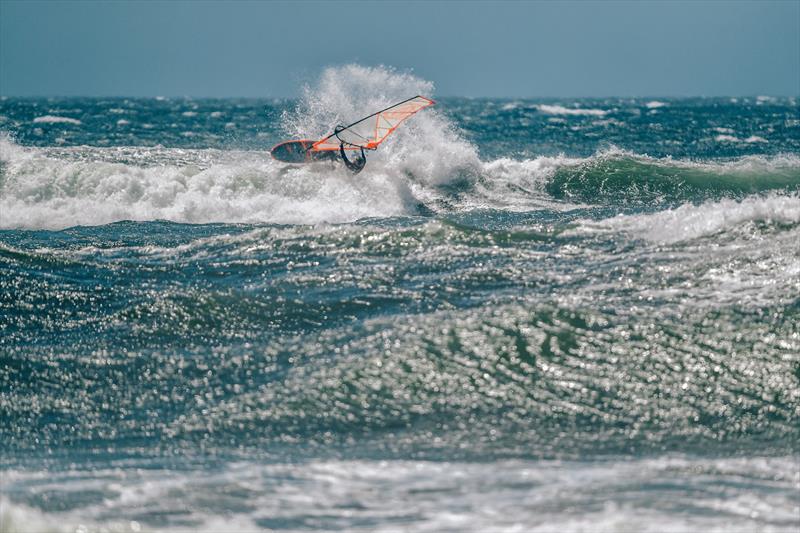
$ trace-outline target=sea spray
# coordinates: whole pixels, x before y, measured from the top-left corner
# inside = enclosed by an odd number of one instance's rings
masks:
[[[349,124],[369,114],[416,95],[434,97],[434,85],[409,73],[385,67],[366,67],[351,64],[343,67],[325,69],[318,82],[304,87],[302,96],[293,110],[283,114],[283,129],[290,138],[321,138],[331,133],[334,126]],[[433,107],[407,121],[388,138],[376,152],[368,152],[371,170],[386,174],[394,179],[411,179],[427,185],[443,184],[476,174],[480,164],[475,146],[464,140],[455,124]]]

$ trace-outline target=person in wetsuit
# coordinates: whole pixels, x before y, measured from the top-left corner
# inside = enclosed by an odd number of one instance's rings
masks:
[[[348,160],[345,151],[343,143],[340,143],[340,153],[342,160],[347,168],[354,174],[358,174],[365,167],[366,163],[366,158],[363,147],[361,147],[360,152],[360,158],[357,158],[352,161]]]

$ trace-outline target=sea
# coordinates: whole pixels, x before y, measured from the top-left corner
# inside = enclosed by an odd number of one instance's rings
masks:
[[[1,98],[0,103],[0,532],[280,531],[415,532],[644,532],[798,532],[800,515],[800,96],[491,99],[438,96],[432,81],[392,68],[348,65],[325,69],[290,98]],[[419,93],[437,102],[408,120],[373,153],[358,176],[333,161],[291,166],[270,159],[269,148],[285,139],[322,137],[333,128]]]

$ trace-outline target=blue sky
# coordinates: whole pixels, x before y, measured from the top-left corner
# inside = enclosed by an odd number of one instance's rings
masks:
[[[800,96],[800,1],[686,2],[292,2],[101,2],[0,0],[0,94],[10,96],[52,95],[157,96],[296,96],[301,83],[314,79],[325,66],[354,62],[366,65],[387,65],[411,71],[435,83],[438,95],[506,97],[784,95]]]

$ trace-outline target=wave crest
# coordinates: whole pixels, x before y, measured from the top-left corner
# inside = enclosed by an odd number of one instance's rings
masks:
[[[800,224],[800,196],[796,195],[787,196],[773,194],[763,197],[750,197],[740,201],[728,199],[707,202],[700,205],[686,204],[676,208],[647,214],[620,215],[597,222],[586,222],[582,229],[606,231],[622,231],[655,242],[671,243],[695,239],[737,229],[748,223],[771,225],[795,226]]]
[[[749,194],[777,190],[800,191],[800,158],[791,154],[772,157],[750,156],[727,162],[699,162],[668,159],[656,159],[619,150],[613,149],[587,159],[579,160],[561,167],[556,171],[546,185],[547,192],[556,198],[578,200],[592,203],[637,204],[656,204],[666,202],[682,202],[727,197],[742,197]]]

